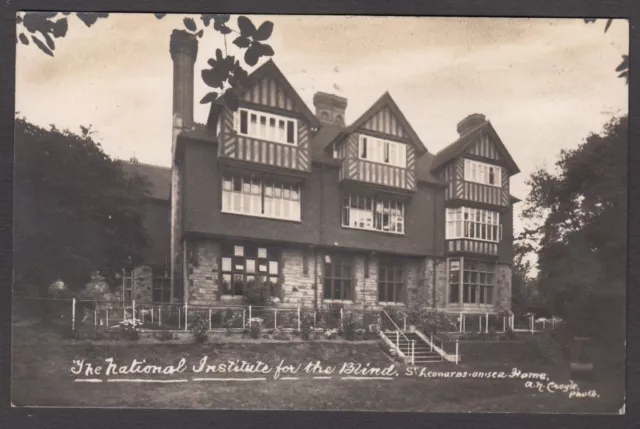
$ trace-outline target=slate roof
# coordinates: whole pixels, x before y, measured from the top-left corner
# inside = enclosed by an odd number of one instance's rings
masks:
[[[163,200],[170,201],[171,168],[167,167],[154,165],[143,163],[136,161],[126,161],[122,160],[120,166],[125,173],[145,177],[151,183],[150,193],[151,198],[157,200]]]

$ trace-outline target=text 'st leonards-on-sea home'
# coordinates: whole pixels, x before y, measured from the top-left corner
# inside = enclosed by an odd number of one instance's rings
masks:
[[[509,178],[520,171],[491,123],[481,114],[471,114],[457,123],[458,139],[434,155],[421,140],[387,91],[353,123],[345,124],[346,98],[318,91],[314,97],[315,115],[271,59],[250,74],[248,88],[239,94],[239,109],[232,111],[222,103],[213,103],[206,124],[194,123],[194,65],[198,47],[196,38],[178,30],[171,36],[170,51],[174,66],[172,167],[168,169],[130,162],[124,168],[148,177],[154,187],[148,206],[147,225],[153,240],[146,267],[133,270],[138,277],[133,297],[160,302],[177,301],[211,306],[241,303],[249,284],[269,285],[276,306],[376,308],[415,303],[452,312],[493,313],[511,309],[513,204],[518,201],[509,191]]]

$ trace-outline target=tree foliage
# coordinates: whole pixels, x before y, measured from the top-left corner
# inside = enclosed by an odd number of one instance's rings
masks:
[[[591,134],[575,150],[562,150],[555,171],[540,169],[533,173],[527,183],[531,189],[525,203],[523,218],[536,222],[538,226],[525,231],[521,239],[537,243],[539,291],[548,300],[554,313],[566,318],[576,330],[587,330],[591,334],[608,324],[614,332],[624,332],[624,311],[626,276],[627,170],[628,121],[626,116],[612,119],[600,134]]]
[[[224,51],[217,49],[214,56],[208,60],[209,68],[202,71],[204,84],[219,91],[210,91],[201,100],[202,105],[219,100],[235,111],[238,107],[237,91],[246,87],[248,74],[236,57],[228,54],[226,36],[234,32],[239,35],[232,41],[234,45],[245,51],[243,57],[246,64],[251,67],[255,66],[261,58],[274,56],[274,50],[266,41],[271,37],[274,26],[271,21],[265,21],[257,27],[247,16],[238,16],[237,21],[238,31],[229,26],[230,14],[202,14],[200,17],[201,25],[190,16],[183,19],[184,30],[199,38],[203,37],[205,30],[211,28],[224,36]],[[17,16],[17,36],[16,43],[30,45],[30,41],[46,54],[53,57],[56,46],[54,39],[66,37],[69,27],[68,20],[70,15],[74,15],[89,28],[101,19],[108,18],[109,13],[98,13],[80,12],[73,14],[69,12],[26,12]],[[155,12],[156,19],[162,19],[168,14]]]
[[[615,71],[620,73],[617,77],[624,78],[627,84],[629,83],[629,55],[623,55],[621,63],[616,67]],[[613,22],[613,19],[607,19],[604,29],[604,34],[608,31]],[[592,18],[585,18],[584,21],[588,24],[594,23],[598,21],[598,19]]]
[[[127,265],[139,263],[147,244],[147,238],[143,223],[144,210],[143,203],[149,192],[149,183],[141,177],[127,175],[121,170],[119,162],[112,160],[92,138],[89,126],[80,134],[60,130],[54,127],[44,129],[19,118],[15,123],[15,190],[14,253],[15,288],[37,287],[42,294],[53,281],[60,279],[77,291],[90,279],[91,272],[97,269],[109,279]]]

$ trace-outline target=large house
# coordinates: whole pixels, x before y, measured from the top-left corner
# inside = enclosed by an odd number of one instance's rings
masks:
[[[509,178],[520,171],[490,122],[482,114],[471,114],[457,123],[458,139],[436,154],[430,152],[387,91],[368,110],[350,124],[345,124],[347,98],[319,92],[314,95],[315,113],[305,103],[271,59],[251,73],[249,87],[239,94],[240,108],[233,112],[223,104],[213,103],[206,125],[194,123],[194,64],[197,53],[197,40],[183,31],[173,32],[169,49],[174,63],[173,150],[170,192],[170,280],[162,299],[180,298],[189,304],[222,305],[241,303],[248,287],[257,282],[274,285],[278,304],[322,308],[335,304],[355,308],[401,305],[413,302],[454,312],[494,312],[510,309],[512,269],[512,206],[517,200],[509,192]]]

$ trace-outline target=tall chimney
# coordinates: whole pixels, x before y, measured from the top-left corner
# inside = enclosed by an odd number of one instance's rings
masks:
[[[475,128],[482,124],[486,122],[486,118],[484,114],[475,113],[469,115],[460,121],[457,125],[457,131],[461,137],[467,134]]]
[[[173,69],[173,112],[174,118],[178,119],[182,122],[181,126],[186,129],[190,129],[193,125],[194,95],[194,64],[197,56],[198,46],[197,37],[183,30],[174,30],[171,35],[170,44],[170,51],[174,66]]]
[[[316,92],[314,95],[313,102],[316,109],[316,116],[323,124],[331,124],[343,126],[345,125],[345,113],[347,105],[347,99],[343,97],[332,94],[321,92]]]
[[[182,221],[183,210],[182,205],[183,197],[181,193],[183,173],[183,163],[176,156],[177,139],[181,131],[193,128],[194,92],[194,64],[197,56],[198,44],[196,37],[183,30],[174,30],[170,39],[170,52],[173,63],[173,117],[171,194],[171,198],[170,269],[170,296],[172,303],[176,298],[176,290],[182,280],[184,303],[188,302],[188,286],[185,280],[184,258],[185,244],[183,240]]]

